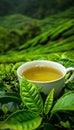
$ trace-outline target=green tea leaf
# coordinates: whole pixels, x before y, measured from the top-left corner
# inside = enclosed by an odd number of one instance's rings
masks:
[[[58,111],[74,111],[74,91],[70,91],[72,92],[69,92],[63,95],[56,103],[53,108],[51,112],[51,114],[53,114]]]
[[[16,95],[17,96],[13,95],[12,94],[11,92],[10,94],[8,94],[0,95],[0,103],[3,103],[1,104],[5,103],[4,104],[10,102],[14,102],[20,104],[21,103],[21,99]]]
[[[65,121],[67,122],[60,121],[60,125],[64,127],[65,128],[71,129],[70,122],[69,121]]]
[[[43,109],[43,102],[40,94],[36,86],[32,83],[31,83],[24,78],[23,77],[20,88],[20,93],[22,100],[24,104],[24,105],[28,106],[26,107],[35,112],[42,113]]]
[[[3,129],[8,128],[6,129],[10,128],[8,129],[21,130],[31,130],[36,129],[41,123],[42,119],[43,118],[38,115],[38,114],[28,110],[21,110],[17,111],[9,116],[4,122],[2,122],[0,127],[1,129],[5,128]]]
[[[4,105],[2,105],[2,112],[3,110],[4,114],[7,114],[8,110],[8,108]]]
[[[52,106],[53,102],[54,89],[52,89],[50,93],[48,95],[45,102],[44,109],[44,113],[47,114],[48,114]]]

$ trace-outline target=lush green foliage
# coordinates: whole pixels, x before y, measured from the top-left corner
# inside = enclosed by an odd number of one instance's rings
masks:
[[[42,48],[43,47],[42,45],[46,45],[44,49],[40,50],[40,52],[43,51],[42,53],[45,53],[45,49],[46,51],[48,51],[47,48],[49,49],[56,46],[56,47],[58,46],[58,48],[57,49],[55,48],[56,51],[60,50],[60,51],[64,50],[62,48],[66,49],[71,48],[71,50],[72,50],[74,46],[73,43],[74,38],[73,35],[74,33],[73,28],[73,24],[74,20],[67,16],[72,16],[73,10],[73,8],[72,8],[62,13],[58,14],[51,17],[46,18],[43,20],[34,20],[30,18],[24,16],[20,14],[16,14],[8,16],[0,17],[0,51],[2,54],[10,50],[12,50],[8,55],[12,55],[10,54],[14,51],[13,50],[16,50],[29,49],[29,47],[31,47],[30,50],[28,50],[28,52],[32,52],[30,51],[31,49],[32,51],[33,47],[37,47],[33,49],[35,50],[37,50],[38,46]],[[55,44],[55,46],[51,44],[51,46],[50,47],[49,44],[47,43],[59,43],[57,44]],[[60,46],[59,45],[63,45],[61,44],[66,44],[65,47],[60,48]],[[53,49],[51,49],[50,52],[53,52]],[[69,41],[72,45],[70,47]],[[64,15],[65,13],[65,17],[64,19]],[[70,14],[67,13],[71,12],[70,13]],[[37,53],[36,51],[34,52]],[[65,49],[64,51],[66,51]],[[26,51],[27,53],[27,50]],[[15,52],[14,53],[15,55]]]
[[[23,108],[25,109],[23,110],[16,111],[9,116],[5,121],[2,121],[0,125],[1,129],[9,128],[11,129],[13,128],[15,130],[23,130],[23,129],[27,130],[31,130],[35,129],[40,126],[42,119],[44,118],[43,113],[46,115],[49,114],[50,109],[52,106],[54,90],[51,91],[48,95],[44,104],[44,113],[43,110],[43,102],[40,96],[40,94],[37,87],[32,83],[31,83],[24,78],[23,77],[20,87],[20,92],[21,98],[24,104],[27,108]],[[74,91],[72,92],[67,93],[60,98],[53,107],[51,111],[51,113],[49,117],[49,121],[50,120],[53,114],[59,111],[64,111],[62,110],[69,111],[74,111],[74,105],[73,101],[74,95]],[[2,109],[6,115],[7,112],[7,109],[3,106],[2,105]],[[63,124],[62,120],[61,123],[62,124]],[[28,107],[28,111],[27,109]],[[13,98],[14,100],[14,97]],[[69,127],[70,129],[70,126]]]
[[[74,96],[74,81],[67,83],[58,98],[56,99],[53,98],[54,92],[54,90],[51,91],[47,97],[43,93],[39,92],[41,90],[37,90],[36,86],[23,79],[21,86],[19,85],[16,73],[17,68],[24,62],[39,59],[44,59],[56,61],[62,64],[66,67],[74,67],[74,34],[73,21],[74,23],[73,16],[73,8],[71,8],[71,9],[44,19],[45,20],[37,20],[26,17],[24,15],[18,14],[8,16],[0,17],[0,71],[0,126],[1,124],[0,128],[1,130],[1,127],[10,128],[14,128],[14,130],[18,129],[17,128],[21,130],[25,129],[27,130],[31,129],[46,130],[52,129],[53,130],[73,130],[74,128],[74,106],[73,102]],[[69,72],[66,76],[66,80],[70,77],[70,73]],[[60,0],[59,0],[56,2],[64,2]],[[37,14],[40,18],[42,13],[41,12],[40,16]],[[42,2],[41,0],[40,3]],[[60,3],[59,4],[61,7]]]

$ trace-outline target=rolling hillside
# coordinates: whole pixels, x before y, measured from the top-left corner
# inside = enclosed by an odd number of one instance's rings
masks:
[[[45,18],[44,20],[40,20],[32,19],[23,15],[19,14],[12,15],[1,17],[0,18],[1,27],[0,28],[0,38],[1,58],[0,62],[4,63],[13,61],[14,62],[22,61],[30,59],[31,60],[43,57],[48,59],[55,59],[55,55],[58,54],[60,55],[64,53],[65,54],[69,55],[70,58],[72,57],[73,60],[73,55],[72,55],[74,48],[74,43],[73,45],[74,39],[74,29],[73,22],[74,24],[73,13],[73,8],[70,9],[62,13],[60,13],[51,17]],[[70,56],[69,53],[71,50],[71,54]],[[52,55],[54,55],[54,58],[53,57]],[[16,58],[15,56],[16,54]],[[51,57],[53,58],[50,58]]]

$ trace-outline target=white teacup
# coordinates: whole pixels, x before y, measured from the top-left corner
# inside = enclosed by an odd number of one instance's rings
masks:
[[[56,62],[44,60],[35,60],[33,61],[27,62],[22,65],[17,69],[17,73],[19,82],[21,82],[22,77],[22,73],[26,70],[30,68],[37,66],[36,65],[40,66],[51,67],[61,72],[62,74],[63,75],[59,78],[55,80],[51,81],[38,81],[28,80],[33,83],[37,86],[37,87],[42,86],[42,90],[41,90],[44,94],[48,94],[51,90],[53,87],[55,91],[55,97],[57,97],[58,96],[65,85],[65,77],[68,72],[72,71],[73,72],[70,78],[66,81],[67,83],[73,79],[74,77],[74,68],[70,67],[66,69],[64,66]]]

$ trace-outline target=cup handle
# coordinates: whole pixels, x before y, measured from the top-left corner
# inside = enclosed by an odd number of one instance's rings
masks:
[[[72,74],[68,80],[65,82],[67,83],[73,80],[74,78],[74,68],[72,67],[70,67],[66,69],[66,73],[71,72],[72,72]]]

